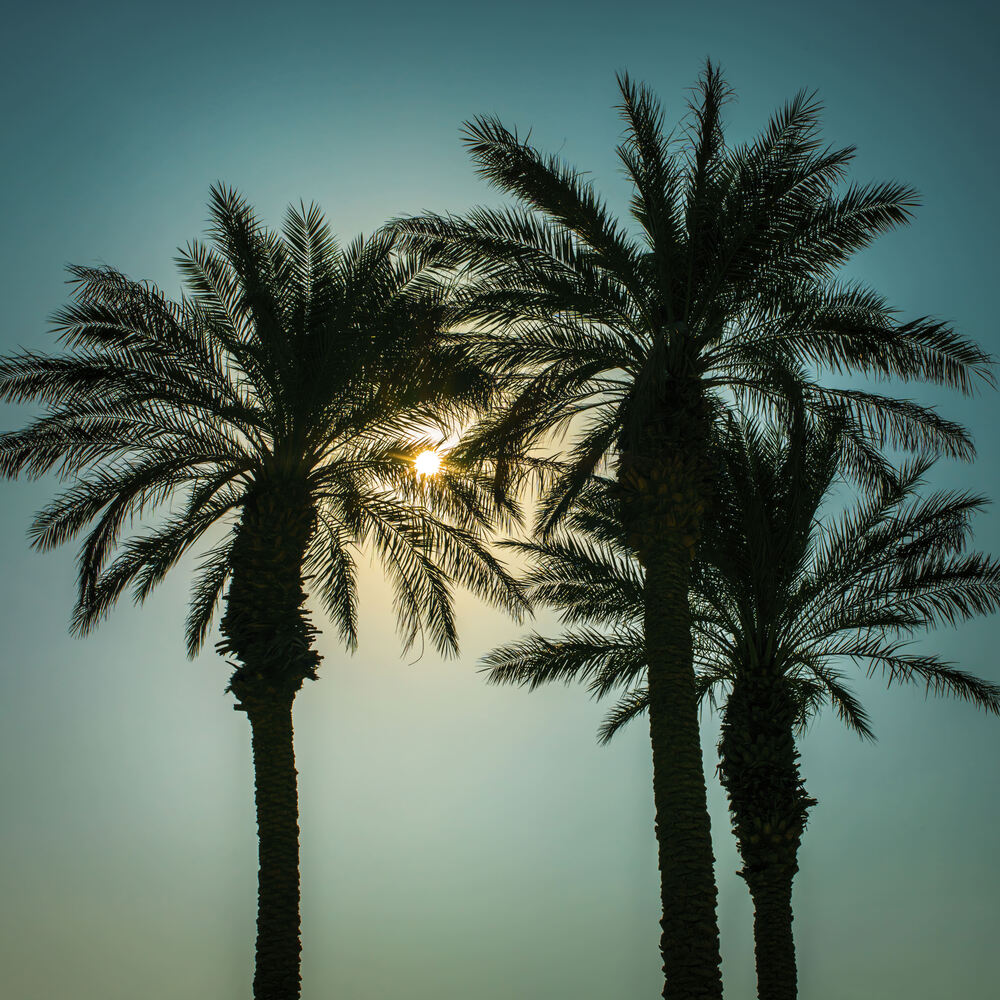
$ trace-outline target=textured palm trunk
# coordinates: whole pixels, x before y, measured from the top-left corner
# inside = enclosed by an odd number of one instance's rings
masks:
[[[665,382],[662,407],[640,425],[623,433],[618,481],[621,492],[623,522],[631,546],[645,568],[644,623],[648,673],[650,738],[652,747],[655,818],[661,888],[661,951],[665,981],[663,996],[672,1000],[718,1000],[722,995],[714,861],[697,711],[689,597],[692,561],[711,484],[708,456],[710,418],[696,381],[684,379]]]
[[[681,609],[687,609],[689,554],[685,550],[662,554],[646,567],[645,619],[656,832],[661,886],[661,951],[665,983],[662,995],[670,1000],[699,1000],[722,997],[714,863],[697,712],[689,618]]]
[[[300,994],[299,839],[296,773],[294,758],[291,699],[276,699],[246,706],[252,736],[259,856],[256,958],[253,987],[255,1000],[296,1000]]]
[[[306,615],[302,565],[316,516],[304,485],[293,480],[259,486],[245,506],[233,551],[233,575],[221,624],[224,641],[219,645],[220,653],[236,655],[238,662],[230,683],[239,710],[245,711],[251,726],[259,848],[257,936],[253,990],[255,1000],[298,1000],[300,993],[299,847],[296,773],[293,747],[292,704],[305,678],[315,679],[319,657],[311,645],[315,632]]]
[[[764,879],[747,878],[754,907],[754,940],[759,1000],[795,1000],[797,993],[797,972],[792,927],[792,873],[786,873],[781,877],[776,874]]]
[[[754,903],[754,934],[759,1000],[793,1000],[798,993],[792,922],[792,883],[797,870],[797,854],[809,809],[816,801],[807,796],[798,769],[794,730],[796,710],[784,677],[761,665],[736,680],[725,710],[719,747],[721,779],[729,798],[732,824],[744,865],[740,874],[747,883]]]

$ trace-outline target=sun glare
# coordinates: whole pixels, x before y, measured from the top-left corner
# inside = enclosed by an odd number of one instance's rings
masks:
[[[441,457],[438,452],[431,450],[423,450],[416,458],[414,463],[416,472],[420,476],[432,476],[440,470],[441,464]]]

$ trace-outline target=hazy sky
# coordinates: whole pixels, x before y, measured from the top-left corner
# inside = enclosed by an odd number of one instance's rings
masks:
[[[177,291],[174,248],[203,232],[210,183],[237,185],[273,224],[289,201],[317,200],[345,239],[405,211],[463,209],[497,197],[474,176],[457,134],[463,118],[494,113],[592,175],[617,209],[628,194],[615,162],[617,69],[651,84],[676,120],[707,55],[720,62],[740,98],[729,110],[731,139],[745,138],[800,87],[820,90],[830,142],[858,144],[855,179],[904,179],[923,193],[915,225],[883,240],[852,267],[911,316],[935,313],[996,352],[996,16],[986,3],[715,4],[543,2],[496,4],[116,3],[11,5],[2,35],[2,350],[51,345],[46,319],[65,299],[64,264],[106,262]],[[302,837],[304,1000],[449,1000],[628,1000],[659,995],[658,907],[647,734],[641,722],[606,750],[593,742],[601,711],[577,688],[527,692],[487,688],[475,671],[478,656],[519,629],[471,600],[462,601],[463,656],[402,661],[389,628],[386,588],[366,580],[360,652],[351,659],[325,637],[323,675],[296,703]],[[67,636],[75,552],[30,553],[24,529],[53,484],[0,483],[0,618],[5,658],[0,676],[0,974],[10,1000],[248,997],[254,929],[256,853],[248,725],[223,694],[229,670],[211,651],[188,663],[181,642],[188,566],[182,566],[143,609],[124,607],[89,640]],[[967,707],[858,678],[881,742],[868,747],[824,717],[803,740],[803,775],[818,803],[805,836],[794,903],[803,1000],[993,998],[1000,884],[996,859],[998,722]],[[751,914],[717,781],[710,784],[727,997],[753,996]],[[996,394],[970,401],[914,389],[972,427],[982,456],[974,466],[941,465],[935,481],[1000,495]],[[969,670],[999,680],[996,619],[925,640]],[[977,545],[1000,553],[1000,522],[993,511],[978,522]],[[714,769],[715,724],[705,720],[706,767]],[[28,412],[5,409],[0,429],[18,427]]]

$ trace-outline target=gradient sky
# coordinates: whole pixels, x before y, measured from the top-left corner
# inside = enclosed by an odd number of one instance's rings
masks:
[[[43,3],[9,9],[0,46],[4,119],[1,350],[51,345],[46,318],[65,300],[64,264],[106,262],[177,292],[174,248],[203,232],[209,184],[220,179],[241,189],[272,224],[290,201],[317,200],[345,239],[400,213],[464,208],[498,198],[475,177],[458,138],[462,119],[492,112],[591,174],[614,208],[624,209],[628,192],[614,161],[616,69],[650,83],[675,121],[707,55],[720,63],[740,99],[729,108],[730,138],[748,138],[799,87],[820,90],[829,141],[857,144],[856,180],[901,179],[919,188],[924,202],[912,227],[885,238],[851,267],[911,316],[944,316],[996,354],[996,15],[987,3],[920,4],[676,3],[335,4]],[[647,731],[641,722],[604,750],[593,739],[602,711],[575,687],[535,692],[487,688],[474,670],[479,656],[520,629],[470,599],[462,599],[463,651],[459,660],[401,660],[388,624],[387,592],[375,575],[365,580],[360,651],[352,659],[323,637],[323,677],[296,702],[302,841],[304,999],[383,1000],[622,1000],[659,995],[658,904]],[[0,483],[0,627],[5,657],[0,675],[0,968],[10,1000],[248,997],[254,932],[256,853],[248,725],[223,694],[229,671],[211,651],[188,663],[181,643],[188,565],[181,566],[142,610],[124,606],[90,639],[67,635],[74,561],[71,547],[42,557],[27,550],[25,527],[53,484]],[[803,740],[803,776],[818,802],[805,837],[793,904],[804,1000],[986,1000],[994,995],[1000,891],[996,854],[998,722],[967,707],[858,677],[881,742],[865,746],[826,717]],[[727,997],[754,996],[750,907],[714,770],[715,723],[705,723]],[[999,496],[997,394],[966,400],[915,390],[973,428],[981,456],[974,466],[939,465],[934,481]],[[968,670],[1000,681],[995,618],[924,640]],[[1000,553],[1000,520],[990,511],[977,524],[977,546]],[[6,408],[0,429],[19,427],[28,412]]]

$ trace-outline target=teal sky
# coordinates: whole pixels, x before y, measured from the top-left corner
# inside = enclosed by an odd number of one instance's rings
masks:
[[[203,232],[209,186],[218,179],[242,189],[266,220],[277,224],[288,201],[317,200],[345,239],[404,212],[455,209],[497,199],[473,174],[458,135],[462,119],[492,112],[591,174],[614,208],[624,210],[628,192],[615,164],[617,69],[651,84],[674,120],[707,55],[720,63],[740,100],[729,108],[730,139],[748,138],[799,87],[820,90],[830,142],[857,144],[856,180],[900,179],[919,188],[923,202],[914,225],[883,240],[852,267],[911,317],[933,313],[1000,353],[995,307],[997,16],[987,3],[718,4],[545,2],[498,4],[96,3],[40,3],[7,12],[0,49],[4,121],[1,351],[51,345],[46,318],[65,301],[65,264],[105,262],[177,292],[174,248]],[[302,834],[304,999],[385,1000],[622,1000],[659,995],[658,904],[647,735],[641,722],[606,750],[593,741],[602,710],[576,688],[535,692],[487,688],[474,670],[479,656],[520,629],[469,599],[462,599],[463,651],[459,660],[402,660],[390,628],[387,592],[374,574],[365,580],[360,652],[351,659],[325,636],[323,676],[295,706]],[[249,996],[254,925],[256,853],[248,727],[223,694],[229,671],[211,651],[188,663],[181,644],[188,567],[183,565],[142,610],[125,606],[89,640],[68,637],[75,552],[30,553],[24,529],[53,484],[0,483],[0,626],[4,655],[0,676],[0,966],[10,1000],[163,1000]],[[993,997],[1000,928],[998,723],[967,707],[858,677],[881,742],[863,746],[830,718],[819,719],[803,742],[803,775],[818,803],[805,836],[794,902],[802,997],[812,1000],[928,1000]],[[718,783],[710,779],[727,997],[753,996],[751,912]],[[972,427],[981,457],[974,466],[939,465],[934,482],[1000,496],[998,395],[962,400],[916,388],[912,391]],[[924,640],[968,670],[1000,682],[995,618]],[[1000,521],[993,510],[978,521],[977,547],[1000,553]],[[706,765],[714,770],[715,723],[705,719]],[[28,412],[0,409],[0,430],[20,426]]]

